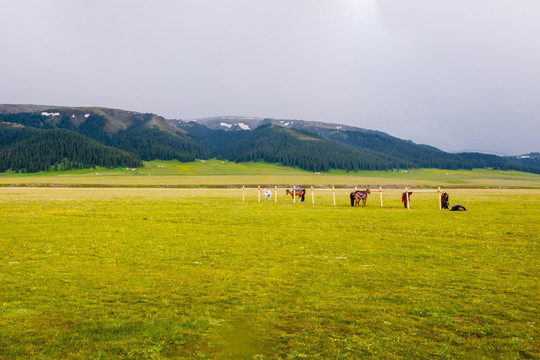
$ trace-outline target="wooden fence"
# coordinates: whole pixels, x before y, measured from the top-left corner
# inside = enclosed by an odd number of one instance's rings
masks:
[[[404,195],[406,198],[406,206],[410,211],[410,203],[409,194],[410,192],[419,193],[437,193],[439,209],[442,209],[442,201],[441,197],[443,192],[439,186],[437,189],[414,189],[414,192],[408,187],[404,187]],[[257,198],[258,202],[261,202],[261,193],[266,189],[274,191],[273,192],[274,203],[278,203],[278,190],[286,191],[289,188],[278,188],[278,185],[271,188],[266,187],[262,188],[259,186],[256,188],[249,188],[242,185],[242,201],[245,202],[245,194],[246,190],[257,190]],[[315,205],[315,192],[325,192],[332,191],[332,197],[333,205],[336,206],[336,190],[333,185],[331,189],[317,188],[312,187],[306,189],[306,196],[308,191],[310,191],[312,205]],[[370,189],[370,193],[379,192],[380,207],[383,208],[383,196],[384,190],[379,185],[378,189]],[[293,193],[292,202],[296,203],[297,192],[298,188],[293,185],[291,192]],[[360,190],[355,186],[354,191]]]

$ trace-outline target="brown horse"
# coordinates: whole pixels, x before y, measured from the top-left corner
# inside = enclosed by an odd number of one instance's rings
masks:
[[[403,192],[402,195],[402,202],[404,203],[404,207],[407,208],[408,208],[408,199],[410,202],[410,197],[412,194],[412,192]]]
[[[447,192],[443,192],[441,196],[441,209],[449,209],[449,196]]]
[[[370,195],[370,189],[368,188],[364,190],[358,190],[350,193],[351,206],[354,206],[359,207],[360,200],[362,200],[362,206],[366,208],[367,197],[369,193]]]
[[[294,201],[294,195],[298,196],[299,197],[301,202],[303,202],[305,199],[306,189],[296,190],[292,191],[288,189],[286,189],[286,194],[291,196],[293,199]]]

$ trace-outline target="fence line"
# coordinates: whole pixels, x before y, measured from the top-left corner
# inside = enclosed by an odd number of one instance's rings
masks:
[[[315,192],[318,191],[324,192],[325,191],[332,191],[332,201],[334,206],[336,206],[336,190],[334,185],[331,189],[316,189],[312,186],[310,186],[311,193],[312,205],[315,205]],[[420,189],[413,191],[416,193],[438,193],[438,199],[439,209],[442,209],[442,201],[441,199],[442,191],[440,187],[436,189]],[[261,202],[261,191],[268,190],[265,186],[262,190],[260,184],[255,188],[249,188],[242,185],[242,201],[245,202],[245,190],[257,190],[257,196],[258,202]],[[402,195],[402,201],[406,201],[404,205],[410,211],[410,194],[412,192],[409,186],[406,186]],[[379,192],[380,207],[383,208],[383,193],[384,191],[380,185],[377,189],[374,190],[370,189],[371,192]],[[274,202],[278,203],[278,190],[290,190],[287,188],[280,188],[277,185],[273,187],[274,192]],[[293,184],[292,191],[292,202],[296,204],[297,191],[297,187]],[[354,191],[358,191],[358,186],[355,186]],[[271,196],[267,199],[271,201]],[[266,196],[264,201],[267,201]]]

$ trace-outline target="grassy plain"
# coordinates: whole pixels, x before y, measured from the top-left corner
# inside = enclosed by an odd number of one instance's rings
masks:
[[[110,169],[80,170],[65,172],[51,172],[35,174],[20,174],[8,173],[0,174],[0,185],[14,184],[55,185],[73,184],[87,186],[216,186],[227,185],[236,186],[277,185],[352,186],[356,185],[369,186],[441,186],[448,188],[483,187],[540,188],[540,175],[513,171],[501,171],[486,169],[463,170],[418,169],[409,172],[397,171],[371,171],[347,172],[334,169],[328,173],[316,174],[307,171],[265,163],[234,163],[215,160],[199,161],[191,163],[182,163],[175,161],[154,161],[145,163],[145,167],[134,169]]]
[[[538,283],[540,268],[539,259],[540,190],[526,189],[451,190],[450,201],[466,205],[468,212],[439,211],[435,193],[413,193],[411,211],[404,210],[399,200],[400,190],[385,190],[385,208],[379,208],[377,194],[369,199],[367,208],[350,208],[346,189],[337,190],[337,206],[332,206],[331,191],[317,193],[317,204],[289,202],[281,192],[277,202],[257,202],[257,193],[251,189],[242,203],[240,190],[137,188],[63,188],[1,187],[0,194],[0,359],[102,359],[123,358],[146,359],[320,359],[397,358],[502,359],[539,358],[538,321],[540,317]]]

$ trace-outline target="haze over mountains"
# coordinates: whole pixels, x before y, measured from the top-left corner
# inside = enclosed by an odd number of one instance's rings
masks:
[[[383,132],[342,125],[308,121],[249,117],[223,116],[186,121],[166,119],[160,115],[97,107],[61,107],[41,105],[0,105],[0,171],[29,172],[103,166],[138,167],[145,161],[158,159],[167,160],[193,161],[199,159],[220,158],[238,162],[253,161],[263,161],[296,167],[311,171],[327,171],[331,169],[358,170],[387,170],[405,168],[425,167],[455,169],[467,169],[488,167],[517,170],[540,173],[540,157],[538,153],[527,154],[519,157],[503,157],[479,153],[450,154],[428,145],[421,145],[394,137]]]

